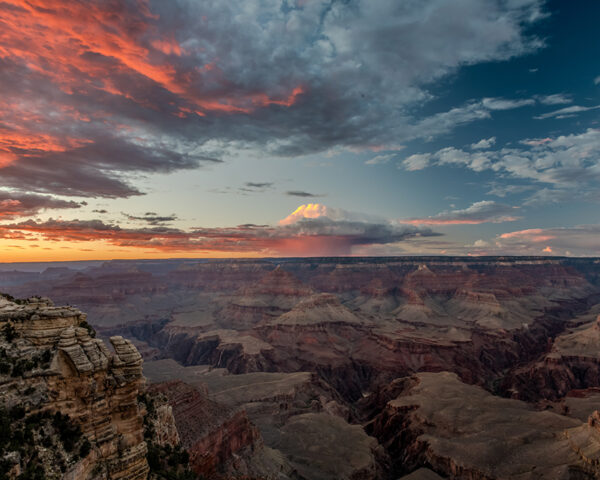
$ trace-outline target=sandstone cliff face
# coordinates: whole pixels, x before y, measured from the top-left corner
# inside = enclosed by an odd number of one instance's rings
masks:
[[[91,336],[83,313],[71,307],[56,307],[47,299],[36,298],[16,303],[3,297],[0,301],[0,345],[2,356],[0,379],[0,406],[6,411],[13,412],[11,428],[14,432],[24,431],[25,441],[22,448],[16,453],[9,450],[20,442],[3,445],[5,465],[13,476],[35,467],[43,478],[139,480],[147,478],[149,470],[146,458],[147,449],[143,437],[143,415],[138,406],[137,397],[144,383],[141,355],[129,341],[117,336],[110,338],[115,354],[111,353],[102,341]]]

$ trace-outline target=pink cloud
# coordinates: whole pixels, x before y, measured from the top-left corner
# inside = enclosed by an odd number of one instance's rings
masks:
[[[500,235],[500,239],[520,239],[529,241],[534,242],[538,242],[542,243],[552,239],[557,238],[553,235],[547,234],[544,230],[539,228],[537,229],[528,229],[519,231],[504,233]]]

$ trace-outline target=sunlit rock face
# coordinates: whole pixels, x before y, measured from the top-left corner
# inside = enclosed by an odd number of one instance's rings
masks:
[[[0,377],[0,404],[5,411],[13,412],[11,430],[16,432],[23,428],[26,433],[21,444],[15,439],[16,454],[9,455],[10,473],[15,476],[35,468],[48,478],[82,479],[87,478],[146,479],[149,471],[146,459],[146,444],[143,437],[143,413],[138,406],[138,396],[145,381],[142,375],[142,357],[130,341],[118,336],[110,338],[115,353],[110,351],[102,340],[92,337],[93,331],[87,324],[85,315],[73,307],[56,307],[48,299],[34,298],[16,303],[2,296],[0,300],[0,328],[4,334],[0,338],[3,368]]]

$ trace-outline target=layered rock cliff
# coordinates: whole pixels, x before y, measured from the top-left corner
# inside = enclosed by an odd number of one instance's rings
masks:
[[[143,437],[143,414],[138,405],[138,395],[144,383],[141,356],[131,343],[119,336],[111,337],[114,353],[100,340],[93,337],[94,333],[87,324],[85,314],[72,307],[55,307],[49,299],[33,297],[23,302],[0,296],[0,407],[2,411],[3,430],[0,440],[1,471],[12,478],[25,473],[27,478],[104,479],[142,480],[148,477],[147,447]]]
[[[246,478],[275,479],[288,479],[292,470],[277,453],[265,447],[261,436],[256,426],[252,424],[244,410],[234,409],[210,399],[207,390],[200,385],[192,386],[180,381],[172,381],[149,385],[148,394],[165,397],[172,411],[181,440],[181,444],[189,453],[189,463],[194,472],[207,478],[226,479],[242,476]]]
[[[163,469],[187,456],[178,444],[188,448],[194,469],[206,475],[250,475],[255,477],[323,479],[382,478],[396,479],[407,473],[410,478],[599,478],[598,415],[588,418],[600,403],[600,349],[598,260],[586,259],[492,258],[413,258],[379,259],[293,259],[230,261],[111,262],[79,272],[48,272],[26,285],[10,279],[11,291],[54,293],[89,310],[91,322],[105,338],[122,334],[140,345],[148,367],[160,370],[156,383],[178,378],[184,381],[155,387],[141,398],[141,413],[153,411],[145,426],[151,468]],[[102,350],[103,345],[90,338],[65,316],[56,315],[55,333],[31,314],[23,332],[14,320],[4,334],[32,347],[31,355],[20,351],[15,367],[18,375],[31,370],[27,360],[39,365],[55,357],[42,347],[47,340],[74,370],[77,378],[98,375],[102,368],[126,377],[128,365],[136,360],[117,353],[124,366]],[[46,430],[57,429],[66,421],[49,417],[40,419]],[[71,449],[86,453],[84,433]],[[25,436],[27,414],[14,420]],[[6,458],[13,466],[27,464],[11,453]],[[0,360],[0,370],[13,371],[9,361]],[[277,466],[276,471],[263,468],[266,462]],[[69,459],[67,470],[81,459]]]

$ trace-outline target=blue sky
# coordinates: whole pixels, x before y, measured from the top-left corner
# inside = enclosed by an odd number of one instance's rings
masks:
[[[48,11],[24,6],[15,0],[0,6],[6,17],[0,85],[12,100],[2,103],[0,167],[4,182],[0,192],[0,241],[4,258],[22,260],[166,256],[219,256],[453,254],[600,255],[600,61],[597,26],[600,15],[599,3],[526,0],[330,1],[231,1],[124,2],[117,13],[99,1],[87,10],[82,3],[55,0]]]

